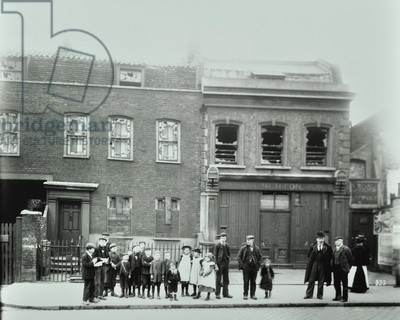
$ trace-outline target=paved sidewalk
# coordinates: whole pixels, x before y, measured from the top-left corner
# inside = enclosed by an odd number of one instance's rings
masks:
[[[386,286],[371,286],[367,293],[361,294],[350,293],[348,303],[333,302],[334,292],[333,286],[325,287],[323,300],[315,299],[303,300],[306,287],[303,283],[304,270],[276,269],[276,277],[271,299],[265,299],[263,291],[257,287],[257,294],[258,300],[243,300],[242,296],[241,273],[236,271],[231,272],[230,294],[234,295],[232,299],[223,298],[218,301],[213,293],[209,302],[204,301],[205,296],[204,292],[201,299],[195,300],[190,297],[182,297],[178,295],[179,301],[172,301],[164,298],[163,287],[161,299],[120,298],[109,296],[107,300],[87,306],[82,304],[83,283],[50,282],[24,283],[17,283],[2,287],[1,298],[3,306],[32,309],[47,310],[92,309],[133,309],[174,308],[205,308],[260,307],[298,307],[347,306],[400,306],[400,288],[393,288],[394,277],[388,274],[370,273],[370,283],[375,285],[375,280],[386,280]],[[117,284],[116,293],[121,293]]]

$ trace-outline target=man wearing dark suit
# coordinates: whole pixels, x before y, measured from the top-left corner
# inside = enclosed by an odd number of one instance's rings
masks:
[[[83,254],[81,259],[82,263],[82,278],[84,281],[83,304],[87,305],[91,302],[96,303],[100,301],[94,297],[95,291],[95,274],[96,264],[97,258],[94,258],[93,255],[95,247],[91,242],[86,245],[86,252]],[[102,264],[97,264],[98,267]]]
[[[348,302],[348,274],[353,263],[354,259],[352,255],[351,251],[347,246],[343,245],[343,237],[337,236],[335,239],[335,248],[333,253],[332,268],[333,273],[334,277],[335,297],[333,300],[334,301]],[[343,296],[342,293],[342,285],[343,287]]]
[[[220,300],[221,285],[223,289],[223,297],[228,298],[233,298],[229,293],[228,289],[229,281],[229,268],[230,252],[230,248],[226,241],[228,235],[224,232],[219,235],[219,242],[215,245],[214,250],[214,255],[215,259],[218,269],[216,272],[216,298]],[[222,277],[222,283],[220,282]]]
[[[308,283],[306,294],[304,299],[312,299],[316,280],[318,284],[317,298],[322,300],[323,294],[323,290],[324,282],[326,282],[328,287],[331,283],[331,270],[330,266],[332,258],[332,247],[325,242],[325,234],[321,231],[316,233],[316,241],[310,247],[307,255],[309,259],[307,264],[304,283]]]
[[[249,234],[246,238],[246,245],[242,246],[239,251],[238,255],[239,269],[243,269],[244,290],[243,297],[244,301],[248,299],[249,282],[250,282],[250,293],[251,299],[256,300],[258,299],[255,295],[256,287],[256,279],[259,268],[261,264],[262,253],[259,247],[254,244],[254,236]]]
[[[106,246],[107,240],[103,237],[99,237],[99,246],[95,249],[94,253],[94,257],[96,257],[98,261],[102,261],[102,267],[96,268],[95,279],[95,297],[102,300],[106,300],[105,295],[104,288],[107,293],[107,289],[108,282],[107,274],[109,263],[109,252]]]

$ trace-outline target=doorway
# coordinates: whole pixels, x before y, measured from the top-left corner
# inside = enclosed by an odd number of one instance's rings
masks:
[[[81,218],[81,203],[76,201],[59,201],[59,230],[58,234],[59,240],[67,241],[69,242],[78,243],[79,237],[81,233],[80,227],[81,223],[80,224]]]

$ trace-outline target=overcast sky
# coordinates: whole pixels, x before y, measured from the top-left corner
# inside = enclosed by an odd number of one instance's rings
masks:
[[[389,117],[400,117],[400,0],[291,0],[249,0],[245,1],[223,0],[54,0],[54,31],[75,28],[85,30],[97,36],[107,47],[113,58],[133,62],[182,64],[191,51],[208,58],[264,60],[314,61],[320,58],[341,67],[343,79],[357,95],[351,106],[351,119],[354,124],[377,112],[390,111]],[[46,4],[18,4],[24,14],[26,27],[25,51],[54,53],[59,43],[49,40],[49,10]],[[17,15],[0,14],[0,52],[20,50],[20,21]],[[83,36],[73,35],[62,43],[78,50],[88,45]],[[18,8],[14,5],[9,8]]]

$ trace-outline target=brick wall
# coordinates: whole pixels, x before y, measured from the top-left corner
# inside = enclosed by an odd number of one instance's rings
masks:
[[[180,199],[180,237],[193,237],[199,231],[199,167],[200,111],[202,99],[200,92],[114,88],[105,103],[98,109],[90,114],[90,122],[100,124],[107,123],[110,115],[127,116],[133,118],[133,161],[108,160],[108,132],[100,130],[90,132],[93,143],[90,147],[90,155],[89,159],[63,158],[64,148],[62,144],[64,136],[62,125],[64,120],[63,116],[52,112],[41,114],[21,114],[20,157],[0,157],[0,164],[4,173],[36,174],[52,174],[55,181],[88,182],[99,183],[98,189],[92,193],[90,224],[90,233],[100,233],[107,229],[107,195],[122,195],[131,196],[133,200],[132,221],[132,235],[155,236],[155,199],[168,196]],[[156,119],[168,118],[180,121],[181,127],[181,164],[156,163]],[[47,84],[28,84],[28,90],[25,96],[25,103],[32,112],[43,112],[46,101],[53,100],[58,107],[68,109],[74,106],[73,102],[65,100],[65,104],[61,105],[56,98],[46,95]],[[5,93],[0,100],[2,108],[20,111],[20,85],[15,82],[0,82],[0,90]],[[89,102],[96,97],[96,93],[101,92],[102,88],[94,88],[87,97]],[[66,92],[71,86],[62,86]]]

